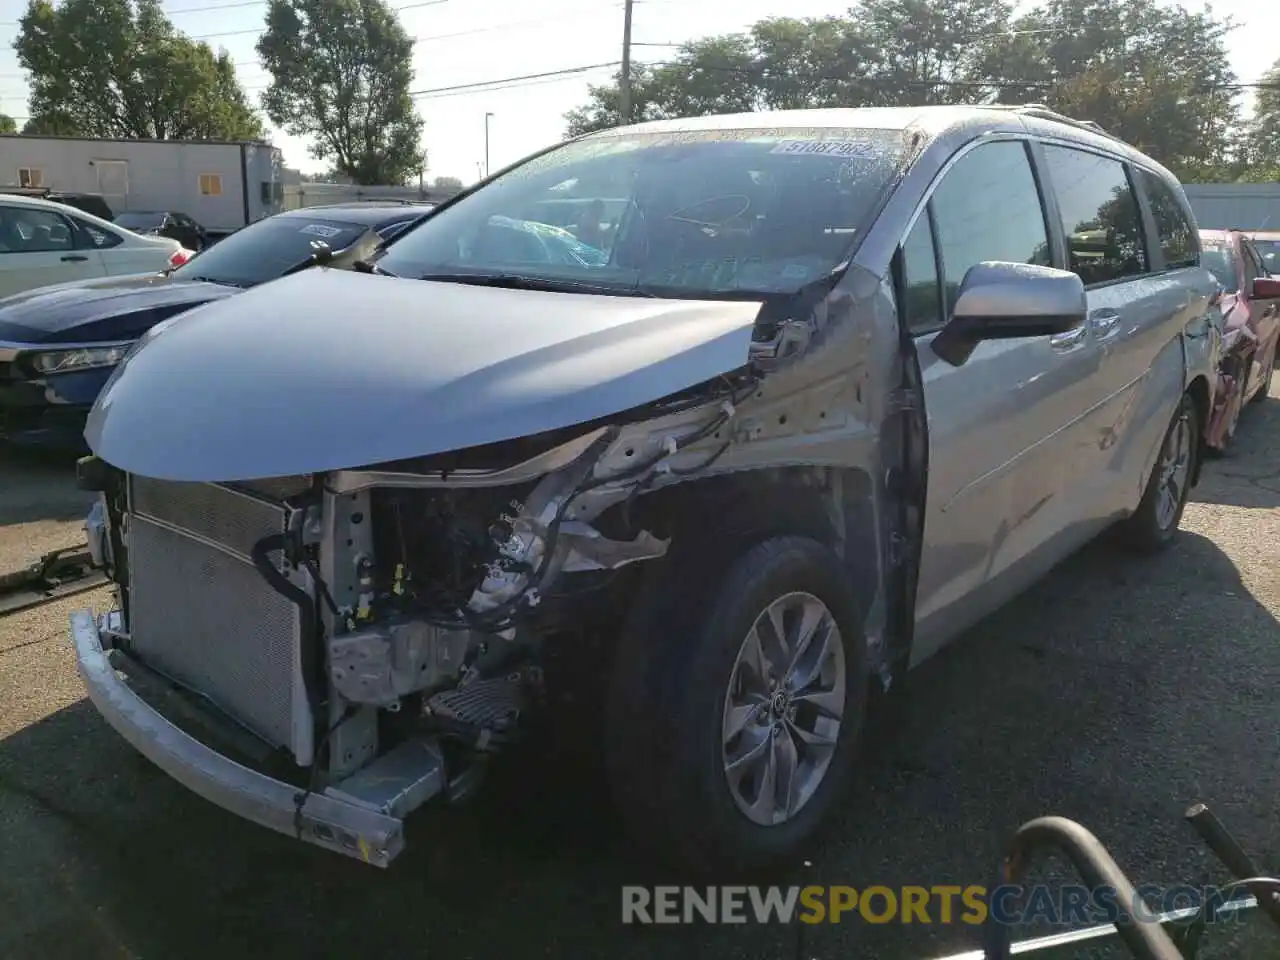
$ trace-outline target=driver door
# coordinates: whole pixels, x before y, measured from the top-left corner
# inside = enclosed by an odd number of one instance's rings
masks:
[[[947,318],[965,273],[978,262],[1001,261],[1052,265],[1049,230],[1025,141],[1012,139],[985,142],[963,154],[944,174],[903,243],[900,258],[906,322],[914,336],[924,382],[930,449],[924,549],[918,584],[913,662],[918,662],[1039,575],[1075,545],[1067,542],[1084,509],[1073,495],[1088,461],[1076,455],[1102,353],[1087,325],[1055,336],[985,341],[957,368],[933,354],[930,343]]]

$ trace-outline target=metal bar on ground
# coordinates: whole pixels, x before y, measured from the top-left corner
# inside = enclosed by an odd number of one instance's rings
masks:
[[[1184,817],[1223,865],[1240,881],[1261,876],[1264,872],[1259,869],[1208,807],[1202,803],[1198,803],[1187,809]],[[1280,897],[1273,893],[1263,896],[1258,905],[1274,923],[1280,926]]]
[[[1053,956],[1074,957],[1074,953],[1053,954],[1054,950],[1077,950],[1081,945],[1100,939],[1119,935],[1119,930],[1114,923],[1096,926],[1014,942],[1010,949],[1010,955],[1017,956],[1035,954],[1035,960],[1048,960]],[[1156,915],[1152,923],[1162,926],[1196,919],[1201,909],[1197,907],[1190,907]],[[1216,912],[1219,917],[1240,913],[1258,907],[1257,898],[1251,896],[1225,902]],[[987,960],[987,955],[983,949],[977,949],[939,957],[934,960]]]

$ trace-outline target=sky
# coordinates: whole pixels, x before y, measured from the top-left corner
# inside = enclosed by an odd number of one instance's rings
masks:
[[[486,124],[489,169],[496,170],[562,138],[565,125],[562,114],[586,101],[589,84],[607,82],[621,53],[624,5],[618,0],[553,0],[531,5],[522,0],[389,0],[415,44],[415,101],[426,123],[423,146],[427,157],[427,177],[450,176],[469,184],[481,175],[486,161]],[[674,51],[670,45],[704,36],[742,30],[764,17],[839,15],[849,7],[847,0],[635,0],[633,19],[633,59],[656,62]],[[241,82],[255,105],[269,79],[253,52],[266,8],[265,0],[166,0],[164,6],[178,30],[226,50],[234,59]],[[1268,3],[1257,0],[1217,0],[1212,10],[1238,24],[1227,40],[1233,67],[1241,83],[1258,81],[1280,54]],[[25,80],[11,47],[27,0],[0,0],[0,111],[20,119],[27,114]],[[282,149],[286,164],[307,173],[320,172],[328,165],[309,156],[306,142],[271,128],[269,138]],[[530,76],[595,65],[604,65],[562,76]],[[1191,0],[1183,5],[1196,9],[1203,5]]]

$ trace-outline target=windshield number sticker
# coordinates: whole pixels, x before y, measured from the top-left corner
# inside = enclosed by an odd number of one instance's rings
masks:
[[[827,140],[788,140],[778,144],[770,153],[776,154],[807,155],[845,157],[865,157],[873,154],[872,146],[864,142]]]
[[[327,239],[333,238],[342,232],[340,228],[331,227],[319,224],[312,224],[304,227],[299,231],[300,233],[318,236]]]

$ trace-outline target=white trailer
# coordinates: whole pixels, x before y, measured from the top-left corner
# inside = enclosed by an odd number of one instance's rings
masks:
[[[225,233],[282,210],[284,197],[281,152],[267,141],[104,140],[88,138],[0,134],[0,185],[42,187],[58,191],[100,194],[115,213],[130,211],[179,211],[190,216],[214,233]]]

